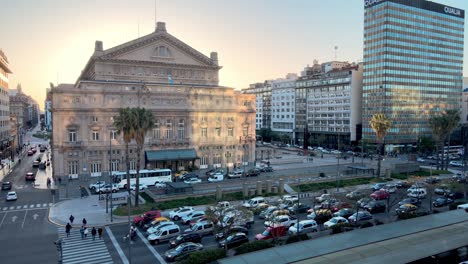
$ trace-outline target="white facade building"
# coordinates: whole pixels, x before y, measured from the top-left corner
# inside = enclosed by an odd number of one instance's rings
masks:
[[[271,91],[272,95],[271,110],[271,129],[276,132],[285,133],[290,136],[292,140],[294,139],[295,119],[295,91],[297,76],[296,74],[288,74],[287,79],[278,79],[271,82],[272,89]]]

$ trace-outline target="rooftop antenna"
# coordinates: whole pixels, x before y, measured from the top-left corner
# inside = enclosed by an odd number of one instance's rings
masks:
[[[337,60],[337,58],[338,46],[334,46],[334,52],[335,60]]]

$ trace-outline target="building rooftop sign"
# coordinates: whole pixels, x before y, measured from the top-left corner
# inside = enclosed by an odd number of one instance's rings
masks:
[[[376,5],[386,2],[391,2],[418,8],[439,13],[457,17],[464,18],[465,16],[464,10],[448,6],[433,2],[424,0],[364,0],[364,8],[369,8]]]

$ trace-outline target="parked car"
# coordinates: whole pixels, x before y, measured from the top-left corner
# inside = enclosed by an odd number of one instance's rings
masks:
[[[95,183],[93,183],[89,185],[89,189],[91,190],[95,190],[101,188],[106,184],[105,181],[98,181]]]
[[[1,189],[2,190],[11,190],[12,186],[11,182],[2,182]]]
[[[321,196],[315,198],[316,201],[320,203],[331,198],[332,198],[331,194],[324,194],[320,195]]]
[[[294,205],[287,208],[290,212],[292,214],[297,214],[297,213],[301,214],[305,213],[311,208],[310,206],[305,204],[300,203],[298,204],[294,204]]]
[[[376,213],[378,213],[385,212],[386,208],[386,203],[383,201],[373,201],[364,206],[364,209],[368,211],[373,214]]]
[[[256,169],[251,169],[244,175],[247,177],[252,177],[260,175],[260,170]]]
[[[199,179],[199,175],[198,175],[194,173],[187,173],[179,177],[180,181],[190,181],[192,179]]]
[[[164,255],[166,260],[170,262],[177,261],[183,259],[187,257],[191,254],[195,252],[203,250],[203,245],[198,243],[187,242],[182,244],[181,244],[174,249],[169,249],[171,250],[166,251]]]
[[[424,163],[425,161],[425,159],[420,157],[419,156],[416,160],[417,162]]]
[[[433,206],[435,207],[439,207],[446,206],[454,202],[452,199],[445,197],[438,197],[440,198],[436,198],[433,202]]]
[[[224,248],[228,250],[229,249],[237,247],[245,243],[247,243],[250,241],[249,240],[246,234],[239,232],[240,233],[236,233],[229,236],[225,239],[221,240],[218,244],[220,248]]]
[[[248,208],[256,208],[259,204],[264,203],[265,203],[265,198],[263,197],[254,197],[242,205],[243,207]]]
[[[288,230],[290,234],[294,235],[299,233],[300,234],[305,234],[311,232],[317,232],[319,229],[317,222],[314,220],[302,220],[301,222],[300,220],[298,224],[297,220]]]
[[[209,182],[219,182],[224,180],[224,175],[219,173],[209,176],[208,181]]]
[[[25,176],[25,180],[28,181],[34,181],[36,177],[36,175],[32,172],[27,172]]]
[[[260,211],[259,217],[260,219],[264,219],[268,216],[274,211],[280,209],[276,206],[270,206],[268,207],[261,212]]]
[[[152,227],[154,227],[160,224],[161,223],[166,222],[170,222],[170,219],[169,219],[165,217],[156,217],[148,223],[143,225],[143,230],[145,230],[145,231]]]
[[[184,215],[181,219],[182,223],[188,225],[194,218],[198,218],[204,216],[205,214],[205,212],[203,211],[194,211],[186,215]]]
[[[445,193],[444,196],[453,200],[460,199],[464,198],[464,193],[462,192],[453,192],[449,191]]]
[[[269,166],[265,167],[262,167],[261,170],[263,172],[273,172],[274,171],[272,167],[267,167]]]
[[[161,217],[161,211],[157,210],[150,210],[152,211],[148,211],[143,214],[139,216],[135,216],[133,222],[135,226],[142,226],[150,222],[155,218]]]
[[[411,197],[404,199],[397,204],[400,206],[406,204],[411,204],[417,206],[419,206],[421,203],[420,199],[415,198]]]
[[[178,236],[180,233],[180,229],[178,225],[173,224],[171,225],[167,225],[161,228],[156,232],[148,236],[148,241],[152,244],[158,244],[162,242],[168,241],[173,238]]]
[[[379,190],[385,187],[386,183],[377,183],[373,185],[372,188],[372,189],[374,192]]]
[[[212,222],[208,221],[203,221],[205,222],[200,222],[195,224],[189,228],[184,231],[186,233],[197,233],[201,235],[202,236],[213,234],[214,226]]]
[[[329,219],[333,217],[331,210],[327,209],[318,209],[320,210],[309,209],[307,213],[307,219],[310,219],[315,220],[319,223],[322,223],[329,220]]]
[[[449,165],[457,167],[462,167],[463,165],[464,164],[460,161],[451,161],[450,160]]]
[[[283,226],[288,227],[288,228],[294,224],[294,221],[296,221],[296,218],[294,218],[288,215],[280,215],[275,217],[270,220],[265,221],[264,224],[265,227],[272,226]]]
[[[427,177],[425,180],[426,183],[433,184],[437,183],[441,181],[441,178],[440,177],[436,177],[432,176],[433,177]]]
[[[275,227],[267,227],[264,232],[261,233],[256,235],[255,238],[257,240],[267,240],[272,239],[275,237],[282,237],[286,235],[288,228],[284,226],[279,226]]]
[[[354,210],[353,210],[349,208],[345,208],[341,209],[333,214],[334,217],[338,217],[338,216],[340,217],[347,218],[355,213]]]
[[[141,184],[137,185],[140,187],[138,189],[141,191],[146,190],[148,188],[146,184],[139,183]],[[131,184],[130,189],[133,191],[135,191],[137,186],[136,184]]]
[[[325,228],[330,228],[335,225],[344,223],[348,223],[348,220],[342,217],[338,216],[339,217],[334,217],[329,220],[323,224]]]
[[[217,240],[217,241],[229,236],[230,235],[236,233],[243,233],[247,235],[248,235],[249,232],[247,228],[243,226],[239,226],[235,225],[237,226],[232,226],[222,232],[215,234],[215,240]]]
[[[170,248],[174,248],[178,246],[183,243],[190,242],[197,243],[201,243],[202,238],[200,234],[194,233],[188,233],[179,235],[175,238],[170,240],[169,242],[169,246]]]
[[[237,169],[233,171],[228,174],[228,178],[240,178],[244,176],[244,170],[240,169]]]
[[[409,183],[406,181],[397,181],[395,184],[397,188],[407,188],[409,187]]]
[[[408,195],[410,197],[421,199],[425,198],[427,194],[427,193],[426,189],[422,188],[418,188],[420,189],[415,189],[411,191]]]
[[[434,189],[434,193],[439,195],[443,195],[447,192],[449,191],[449,186],[445,184],[443,184]]]
[[[376,191],[370,195],[370,197],[376,200],[383,200],[389,198],[390,195],[389,192],[381,190],[377,190],[379,191]]]
[[[175,223],[171,221],[163,221],[165,222],[160,222],[157,224],[151,227],[149,227],[146,231],[146,236],[151,236],[149,235],[154,234],[156,233],[161,229],[167,226],[175,225]]]
[[[348,218],[349,222],[353,222],[351,223],[362,221],[372,220],[373,218],[373,216],[367,211],[360,211],[356,213],[355,213]]]
[[[166,188],[167,187],[166,183],[162,182],[159,182],[154,185],[156,189],[157,188],[159,189]]]
[[[357,190],[346,194],[346,197],[350,199],[356,199],[356,198],[364,196],[366,194],[363,191]]]
[[[6,201],[10,201],[17,200],[18,196],[17,198],[17,193],[15,191],[11,191],[7,193],[6,197]]]
[[[169,213],[169,218],[174,220],[176,221],[182,218],[182,217],[191,213],[194,211],[193,207],[180,207],[175,209]]]
[[[412,204],[403,204],[395,210],[397,214],[407,213],[414,212],[418,209],[418,207]]]
[[[27,153],[28,156],[33,156],[34,154],[35,153],[31,150],[28,150]]]
[[[397,190],[397,188],[395,184],[386,184],[384,188],[380,189],[387,192],[391,194],[391,193],[395,193]]]
[[[372,201],[376,201],[373,198],[369,197],[365,197],[357,201],[357,205],[361,208],[364,208],[364,206]]]

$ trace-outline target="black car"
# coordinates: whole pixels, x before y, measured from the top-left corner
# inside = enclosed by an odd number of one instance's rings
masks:
[[[305,213],[312,207],[306,204],[298,203],[300,204],[295,204],[287,209],[293,214],[299,213],[300,214]]]
[[[439,182],[441,181],[440,177],[429,177],[425,179],[425,182],[430,184],[434,184]]]
[[[334,217],[339,217],[337,216],[341,217],[346,218],[346,219],[355,213],[356,212],[349,208],[345,208],[341,209],[333,214]]]
[[[171,249],[165,252],[165,258],[170,262],[178,260],[180,260],[187,257],[192,253],[203,250],[203,245],[198,243],[187,242],[181,244],[174,249]]]
[[[386,208],[386,206],[385,202],[381,201],[372,201],[363,207],[363,208],[371,213],[376,213],[385,212]]]
[[[238,233],[231,235],[224,240],[221,240],[218,244],[220,248],[230,249],[241,245],[249,242],[249,240],[246,234],[242,233]]]
[[[406,198],[399,202],[398,205],[411,204],[418,206],[422,203],[421,202],[419,199],[411,197],[407,198]]]
[[[194,178],[199,178],[199,176],[197,174],[193,173],[186,173],[188,174],[184,174],[184,175],[179,177],[179,181],[183,181],[181,182]]]
[[[462,192],[453,192],[449,191],[444,194],[444,196],[453,200],[458,199],[460,199],[464,198],[464,193]]]
[[[433,205],[435,207],[440,207],[445,206],[454,202],[452,199],[444,197],[441,197],[434,200]]]
[[[188,242],[201,243],[201,239],[202,239],[201,235],[197,233],[188,233],[186,234],[182,234],[176,237],[176,238],[169,241],[169,246],[170,248],[174,248],[183,243]]]
[[[260,170],[256,169],[251,169],[248,171],[247,172],[245,176],[247,177],[251,177],[258,176],[260,174]]]
[[[11,190],[12,186],[11,182],[3,182],[1,188],[3,190]]]
[[[232,234],[239,233],[243,233],[247,235],[248,235],[249,232],[247,228],[243,226],[233,226],[223,232],[215,234],[215,238],[217,241],[222,239]]]
[[[263,167],[259,170],[262,172],[273,172],[273,168],[271,167]]]
[[[405,181],[397,181],[395,184],[396,187],[399,188],[405,188],[409,187],[409,183]]]
[[[360,199],[357,201],[357,205],[362,208],[364,208],[364,206],[373,201],[375,201],[374,199],[369,197],[365,197],[365,198]]]

